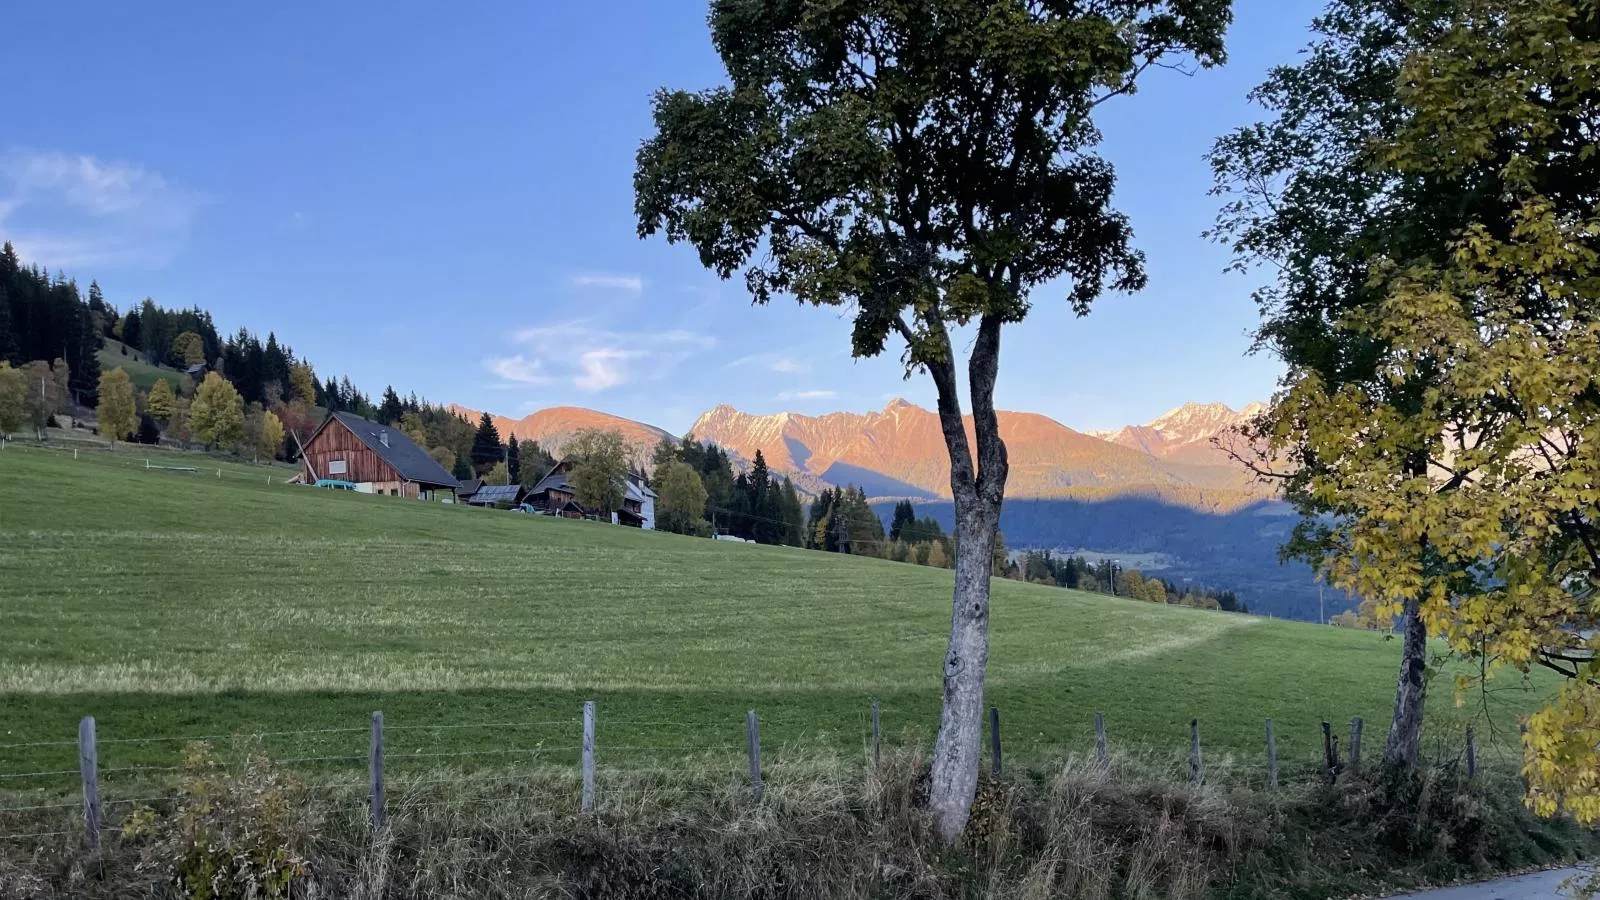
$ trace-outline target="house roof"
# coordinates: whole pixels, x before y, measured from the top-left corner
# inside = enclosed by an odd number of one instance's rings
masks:
[[[466,501],[472,504],[493,504],[501,502],[516,503],[520,498],[520,493],[523,489],[521,485],[513,484],[509,485],[483,485],[471,496]]]
[[[474,478],[460,480],[456,488],[456,493],[461,496],[466,497],[470,496],[478,491],[483,485],[483,480],[480,478]]]
[[[559,465],[533,486],[532,493],[538,493],[552,489],[571,491],[568,473]]]
[[[530,490],[533,494],[552,489],[564,490],[570,492],[574,490],[570,483],[568,461],[563,461],[557,465]],[[654,491],[630,474],[624,477],[625,498],[642,503],[648,498],[653,499],[659,497]]]
[[[405,480],[428,485],[455,488],[459,482],[424,450],[416,444],[399,429],[381,425],[346,412],[332,412],[329,420],[337,420],[355,434],[370,449],[386,462]]]

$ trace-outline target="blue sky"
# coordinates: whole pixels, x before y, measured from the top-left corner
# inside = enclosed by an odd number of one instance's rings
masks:
[[[752,308],[737,281],[724,283],[700,269],[692,249],[636,239],[631,192],[633,153],[650,128],[648,98],[656,87],[709,87],[721,78],[699,0],[619,0],[595,3],[101,3],[19,3],[5,11],[7,31],[32,38],[7,43],[5,128],[0,131],[0,231],[29,259],[99,283],[121,309],[149,295],[166,305],[210,308],[222,329],[273,330],[326,374],[346,374],[371,394],[385,386],[516,416],[547,405],[583,405],[681,430],[719,401],[755,412],[877,409],[894,395],[932,406],[927,377],[902,380],[897,353],[855,362],[848,355],[848,322],[837,313],[784,303]],[[1118,199],[1149,258],[1150,288],[1135,296],[1107,295],[1087,318],[1072,317],[1057,291],[1037,291],[1032,316],[1006,333],[997,399],[1004,408],[1038,411],[1081,430],[1143,422],[1186,400],[1244,403],[1269,394],[1279,369],[1269,358],[1244,356],[1255,318],[1250,279],[1222,274],[1228,254],[1199,236],[1216,214],[1203,154],[1216,135],[1257,116],[1244,99],[1270,65],[1293,60],[1318,4],[1304,0],[1237,0],[1228,67],[1188,77],[1161,71],[1133,98],[1103,106],[1104,153],[1119,169]]]

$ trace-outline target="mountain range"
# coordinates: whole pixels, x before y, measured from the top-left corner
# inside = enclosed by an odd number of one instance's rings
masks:
[[[1216,443],[1226,443],[1235,428],[1261,409],[1257,403],[1237,411],[1221,404],[1186,404],[1147,424],[1131,426],[1109,433],[1082,433],[1035,413],[1003,411],[997,413],[1010,464],[1007,496],[1037,498],[1094,498],[1135,495],[1169,498],[1201,510],[1235,507],[1266,496],[1261,486]],[[772,469],[792,476],[801,487],[814,491],[828,485],[860,485],[871,497],[905,497],[930,500],[950,497],[947,455],[937,413],[897,398],[880,411],[864,413],[839,412],[813,416],[784,413],[756,416],[722,404],[701,415],[690,432],[751,460],[759,449]]]
[[[1148,423],[1108,432],[1079,432],[1037,413],[1002,411],[997,414],[1010,461],[1007,496],[1035,498],[1102,498],[1127,495],[1162,497],[1200,510],[1234,507],[1265,496],[1260,486],[1223,449],[1234,429],[1263,408],[1257,403],[1238,411],[1219,403],[1187,403]],[[688,433],[719,445],[746,464],[760,451],[771,470],[791,477],[803,491],[814,494],[829,486],[861,486],[871,498],[949,499],[947,454],[937,413],[898,398],[877,412],[836,412],[813,416],[787,412],[757,416],[723,403],[699,415]],[[555,456],[582,429],[606,429],[620,432],[642,465],[660,440],[678,438],[659,427],[589,409],[565,406],[539,410],[519,419],[490,414],[501,435],[536,440]],[[481,412],[455,405],[452,409],[475,420]]]
[[[1115,558],[1175,582],[1200,584],[1233,590],[1255,611],[1310,620],[1318,616],[1318,591],[1310,569],[1301,563],[1280,564],[1277,555],[1295,520],[1294,512],[1229,455],[1228,447],[1242,441],[1234,430],[1264,408],[1258,403],[1236,410],[1220,403],[1187,403],[1149,422],[1102,432],[1077,431],[1038,413],[1002,411],[998,415],[1011,466],[1001,523],[1008,545]],[[738,464],[749,464],[759,450],[771,470],[790,476],[803,491],[814,494],[829,486],[861,486],[886,518],[896,498],[909,498],[950,529],[953,519],[943,434],[935,412],[897,398],[879,411],[756,415],[722,404],[702,413],[689,431],[694,437],[720,444]],[[590,427],[622,432],[640,466],[646,465],[657,442],[677,437],[655,426],[578,407],[555,407],[517,419],[491,415],[501,435],[537,440],[556,456],[578,431]],[[454,407],[475,420],[478,411]]]
[[[663,438],[677,442],[678,437],[658,427],[582,407],[560,406],[538,410],[518,420],[491,413],[490,418],[503,440],[514,436],[521,440],[536,440],[547,452],[559,457],[563,449],[580,431],[592,429],[618,431],[633,452],[634,461],[642,467],[648,463],[654,448]],[[448,408],[474,422],[480,418],[481,411],[453,404]]]

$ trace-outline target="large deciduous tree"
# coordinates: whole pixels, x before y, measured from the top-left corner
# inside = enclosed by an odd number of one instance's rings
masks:
[[[1433,591],[1421,606],[1427,624],[1447,637],[1455,651],[1480,658],[1484,668],[1547,666],[1570,678],[1556,699],[1529,718],[1525,757],[1531,804],[1544,815],[1565,809],[1584,823],[1600,821],[1600,557],[1600,168],[1594,160],[1600,132],[1600,6],[1593,0],[1461,0],[1449,25],[1406,61],[1400,81],[1407,117],[1394,142],[1382,148],[1383,164],[1432,181],[1468,180],[1490,201],[1475,205],[1442,260],[1385,259],[1374,274],[1387,291],[1365,324],[1389,348],[1384,372],[1392,379],[1417,370],[1440,373],[1416,407],[1397,411],[1356,391],[1304,395],[1346,417],[1343,432],[1366,432],[1377,443],[1439,435],[1427,462],[1434,480],[1447,486],[1419,504],[1376,493],[1389,467],[1378,458],[1345,483],[1345,489],[1368,492],[1377,511],[1356,534],[1372,554],[1384,551],[1382,521],[1402,529],[1436,528],[1435,551],[1452,567],[1471,574],[1470,592]],[[1336,432],[1322,452],[1348,455],[1346,439]]]
[[[1308,324],[1321,315],[1345,345],[1364,352],[1360,378],[1330,377],[1331,367],[1295,366],[1262,430],[1298,463],[1298,488],[1333,516],[1314,536],[1325,566],[1338,581],[1377,601],[1378,613],[1406,616],[1408,660],[1412,632],[1444,634],[1455,651],[1477,657],[1485,670],[1545,665],[1570,677],[1559,697],[1528,720],[1525,768],[1533,807],[1546,814],[1565,808],[1582,821],[1600,821],[1600,658],[1600,313],[1600,168],[1593,163],[1600,112],[1600,4],[1587,0],[1455,0],[1448,4],[1340,3],[1384,18],[1395,40],[1381,79],[1372,75],[1366,48],[1348,57],[1383,95],[1384,127],[1375,131],[1369,110],[1342,108],[1321,123],[1363,150],[1365,178],[1390,187],[1376,199],[1387,216],[1360,218],[1368,233],[1325,254],[1329,264],[1346,266],[1363,291],[1338,308],[1305,296]]]
[[[186,428],[199,440],[209,446],[218,447],[231,446],[244,435],[244,401],[233,385],[216,372],[209,372],[197,389],[187,411]]]
[[[276,458],[282,450],[285,437],[285,427],[280,418],[271,409],[263,412],[259,434],[259,450],[261,454],[269,459]]]
[[[691,466],[674,458],[657,464],[652,479],[659,497],[656,507],[657,527],[662,530],[682,534],[700,535],[709,534],[709,525],[704,517],[708,494],[700,474]]]
[[[1300,63],[1275,69],[1251,95],[1272,117],[1219,139],[1211,155],[1219,194],[1226,199],[1215,236],[1232,244],[1239,268],[1268,267],[1275,279],[1255,293],[1263,318],[1256,345],[1285,361],[1284,391],[1254,427],[1264,468],[1282,472],[1285,494],[1305,516],[1284,552],[1319,567],[1330,580],[1343,584],[1351,574],[1343,553],[1352,547],[1348,526],[1373,512],[1362,492],[1329,490],[1327,479],[1344,473],[1352,461],[1332,459],[1316,450],[1314,433],[1348,424],[1296,399],[1295,388],[1315,384],[1329,391],[1360,390],[1394,410],[1414,410],[1439,375],[1431,368],[1412,369],[1395,378],[1385,376],[1386,341],[1362,323],[1384,296],[1385,286],[1372,278],[1372,267],[1381,259],[1442,261],[1473,208],[1490,201],[1467,178],[1434,179],[1383,164],[1379,149],[1395,139],[1407,115],[1397,89],[1405,60],[1436,32],[1456,0],[1333,0],[1313,24],[1314,38]],[[1381,567],[1383,605],[1403,624],[1402,657],[1383,763],[1391,772],[1411,772],[1420,759],[1426,680],[1427,630],[1421,610],[1426,596],[1459,577],[1436,552],[1425,529],[1389,533],[1391,554]],[[1431,479],[1426,460],[1443,437],[1437,434],[1368,448],[1397,462],[1392,486],[1398,495],[1423,499],[1443,487]]]
[[[317,399],[317,383],[312,367],[307,363],[302,362],[292,364],[289,368],[290,397],[313,405]]]
[[[27,377],[24,371],[13,367],[4,360],[0,360],[0,440],[4,439],[21,427],[27,420]]]
[[[1112,209],[1113,168],[1094,152],[1099,136],[1091,116],[1102,101],[1132,93],[1141,73],[1180,59],[1208,66],[1221,61],[1230,0],[713,0],[709,23],[730,84],[702,92],[662,91],[655,100],[656,133],[639,150],[635,180],[639,231],[693,244],[705,266],[728,278],[741,269],[756,303],[787,294],[805,303],[853,310],[853,354],[877,356],[896,338],[908,370],[926,370],[936,387],[956,512],[956,587],[929,801],[941,836],[953,841],[965,827],[977,782],[989,607],[990,554],[1004,494],[1008,463],[993,403],[1002,328],[1026,317],[1034,290],[1049,283],[1081,315],[1104,290],[1136,290],[1146,281],[1126,218]],[[972,414],[969,440],[960,398],[960,373],[953,330],[972,329],[966,379]]]
[[[139,420],[134,391],[130,377],[123,369],[117,368],[100,376],[98,387],[97,421],[100,435],[113,442],[127,440],[138,428]]]
[[[149,391],[146,400],[147,411],[153,418],[161,422],[167,421],[172,415],[176,398],[171,382],[165,378],[158,378]]]
[[[591,513],[608,513],[620,509],[623,503],[629,460],[629,452],[625,440],[619,432],[613,430],[585,429],[577,434],[565,450],[566,455],[575,462],[570,478],[574,487],[577,502]]]
[[[177,336],[172,343],[171,356],[174,362],[188,367],[206,362],[204,340],[200,334],[186,331]]]

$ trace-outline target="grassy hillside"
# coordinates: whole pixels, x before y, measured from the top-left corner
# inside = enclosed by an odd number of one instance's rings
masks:
[[[131,350],[127,356],[122,355],[123,344],[107,338],[104,347],[96,354],[103,373],[120,367],[127,372],[134,386],[141,391],[148,391],[158,378],[166,378],[175,390],[187,388],[190,379],[177,369],[149,364]]]
[[[98,717],[104,767],[172,764],[175,744],[141,738],[331,729],[346,731],[265,737],[273,754],[359,768],[367,713],[382,708],[394,733],[390,765],[440,754],[497,751],[560,762],[574,755],[580,701],[599,700],[601,750],[611,764],[653,761],[690,751],[740,751],[745,709],[760,710],[766,746],[861,748],[869,696],[882,698],[885,732],[897,739],[930,737],[937,719],[940,663],[949,613],[950,572],[883,561],[703,540],[599,525],[266,483],[265,470],[201,462],[202,476],[146,471],[136,458],[30,450],[15,444],[0,453],[0,741],[0,773],[72,769],[71,746],[14,746],[71,739],[83,714]],[[1399,645],[1378,635],[999,582],[995,589],[990,697],[1000,707],[1009,754],[1088,748],[1094,710],[1105,711],[1112,743],[1176,756],[1186,750],[1189,718],[1199,717],[1210,760],[1259,760],[1263,718],[1273,717],[1285,765],[1315,760],[1322,721],[1366,717],[1369,755],[1381,748]],[[1454,709],[1448,679],[1438,680],[1429,750],[1451,754],[1467,717],[1489,715],[1478,732],[1515,735],[1514,716],[1550,685],[1512,686]]]

